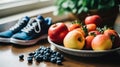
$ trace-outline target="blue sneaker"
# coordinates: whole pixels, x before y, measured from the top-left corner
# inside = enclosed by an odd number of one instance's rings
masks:
[[[36,18],[31,19],[29,23],[28,22],[27,26],[22,29],[21,32],[19,32],[13,35],[11,39],[11,43],[22,45],[32,45],[36,43],[40,40],[48,37],[47,36],[48,29],[52,23],[52,19],[49,17],[45,18],[45,19],[41,16],[39,16]]]
[[[30,19],[28,16],[26,16],[20,19],[19,20],[17,23],[8,30],[1,32],[0,33],[0,42],[5,42],[9,43],[10,42],[10,38],[16,33],[19,32],[22,28],[26,26]]]

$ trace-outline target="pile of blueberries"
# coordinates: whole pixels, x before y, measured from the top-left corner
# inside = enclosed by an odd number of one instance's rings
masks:
[[[37,61],[38,62],[46,61],[49,62],[55,63],[59,65],[62,65],[63,59],[64,61],[64,56],[59,52],[51,50],[50,47],[46,47],[42,46],[41,47],[37,49],[33,52],[29,53],[27,59],[28,63],[32,63],[33,61],[33,59]],[[24,59],[24,55],[22,54],[23,55],[19,55],[19,59]]]

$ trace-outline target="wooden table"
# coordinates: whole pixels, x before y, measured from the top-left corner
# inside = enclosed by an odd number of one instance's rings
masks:
[[[34,60],[32,64],[29,64],[27,60],[28,54],[29,53],[34,51],[41,46],[50,46],[50,45],[47,40],[48,39],[45,39],[38,42],[38,43],[32,46],[21,46],[13,44],[0,43],[0,67],[120,67],[120,55],[116,54],[113,54],[112,56],[112,54],[100,57],[88,58],[90,57],[85,58],[87,57],[79,57],[66,54],[65,54],[61,52],[64,56],[65,60],[63,61],[63,65],[59,65],[49,62],[43,62],[45,61],[38,63],[35,61]],[[19,60],[19,56],[20,54],[24,54],[24,56],[25,56],[23,61],[21,61]]]
[[[45,39],[38,42],[38,43],[32,46],[20,46],[15,44],[7,43],[0,43],[0,67],[120,67],[120,55],[116,53],[112,54],[110,54],[100,57],[92,57],[94,58],[88,57],[79,57],[71,55],[66,54],[61,52],[64,56],[65,60],[63,61],[63,65],[59,65],[49,62],[43,62],[45,61],[38,63],[35,61],[34,60],[32,64],[29,64],[27,60],[28,54],[29,53],[34,51],[41,46],[50,46],[50,45],[47,40],[48,39]],[[116,22],[118,22],[114,25],[116,25],[115,29],[119,32],[120,28],[120,17],[119,15]],[[23,54],[25,56],[23,61],[19,60],[19,55],[20,55]]]

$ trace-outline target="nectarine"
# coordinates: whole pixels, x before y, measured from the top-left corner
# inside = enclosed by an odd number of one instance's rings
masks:
[[[112,43],[111,39],[107,36],[103,34],[99,34],[101,35],[98,35],[95,37],[94,38],[92,41],[92,49],[97,51],[100,50],[108,50],[112,48]]]

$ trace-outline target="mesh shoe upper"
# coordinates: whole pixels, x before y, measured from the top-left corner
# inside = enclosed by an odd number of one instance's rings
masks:
[[[28,22],[27,26],[22,29],[21,32],[19,32],[12,36],[12,38],[20,40],[32,40],[37,38],[43,35],[43,34],[47,34],[49,26],[51,25],[52,21],[51,17],[50,19],[49,17],[44,19],[42,16],[39,16],[36,18],[31,19],[29,23]]]
[[[8,30],[1,32],[0,33],[0,37],[3,38],[9,38],[13,35],[19,31],[24,27],[25,27],[30,19],[28,16],[24,16],[26,17],[21,18],[17,23]]]

